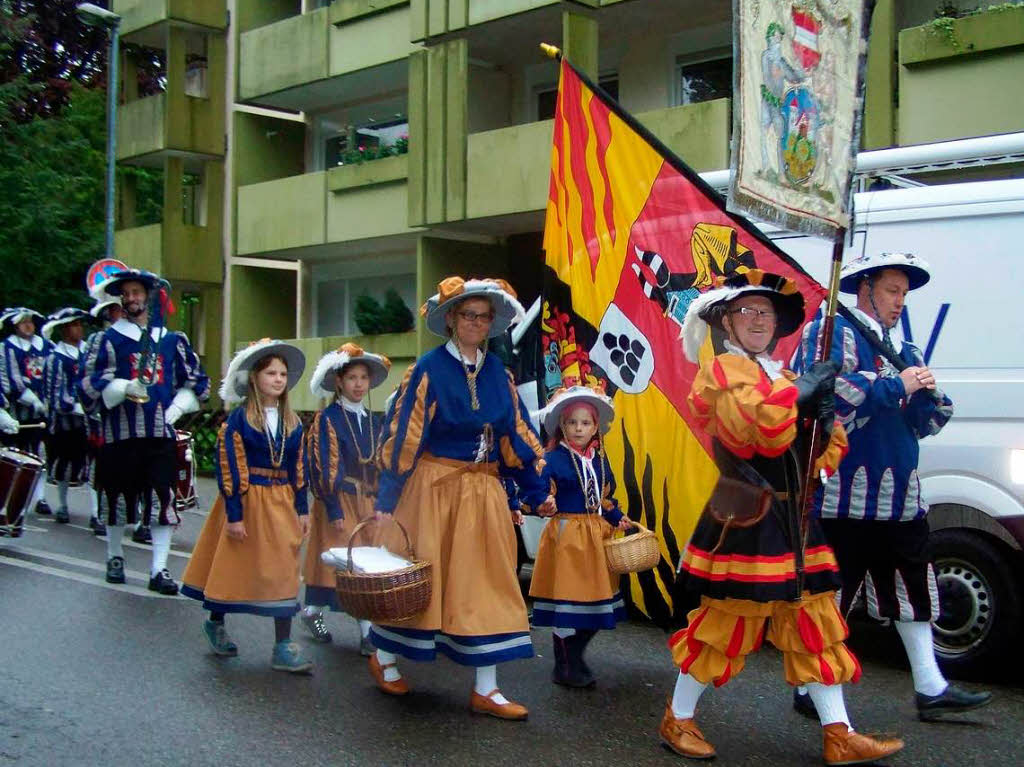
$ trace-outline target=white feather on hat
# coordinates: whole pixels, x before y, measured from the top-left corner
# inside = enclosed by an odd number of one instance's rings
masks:
[[[310,390],[315,397],[330,396],[335,395],[337,373],[348,364],[358,362],[366,365],[370,374],[370,389],[375,388],[385,381],[390,370],[391,362],[386,356],[366,352],[357,344],[349,342],[324,355],[319,361],[310,382]]]
[[[219,389],[219,395],[225,404],[235,404],[244,401],[248,388],[248,375],[253,366],[262,358],[269,355],[278,355],[286,360],[288,371],[288,390],[297,384],[305,369],[305,355],[298,347],[283,341],[265,338],[251,343],[233,356]]]
[[[99,299],[97,303],[89,310],[89,314],[96,318],[98,318],[105,309],[111,306],[116,306],[120,307],[122,305],[120,299],[111,297],[107,294],[103,294],[108,297],[104,299]]]
[[[706,291],[695,298],[688,306],[679,337],[682,341],[684,354],[688,360],[695,363],[699,362],[699,352],[707,337],[709,330],[709,324],[701,315],[717,304],[724,303],[732,300],[742,289],[723,287]]]
[[[48,321],[43,325],[40,334],[45,338],[49,339],[55,329],[61,325],[77,321],[90,320],[90,315],[86,311],[75,307],[65,307],[53,313],[48,317]]]

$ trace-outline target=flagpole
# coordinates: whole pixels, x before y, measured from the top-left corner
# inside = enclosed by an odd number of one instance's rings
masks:
[[[806,548],[810,517],[813,512],[813,505],[818,479],[814,470],[815,464],[822,450],[824,426],[819,418],[814,417],[812,424],[801,491],[800,508],[800,560],[797,564],[798,594],[802,594],[804,577],[804,557]],[[825,314],[822,322],[820,338],[820,348],[817,361],[824,361],[830,359],[833,340],[835,319],[838,308],[838,296],[844,244],[847,232],[846,228],[840,227],[835,232],[833,240],[830,277]]]

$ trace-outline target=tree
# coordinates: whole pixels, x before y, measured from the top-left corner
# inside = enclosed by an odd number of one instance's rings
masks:
[[[65,305],[88,306],[83,279],[90,264],[103,254],[105,209],[105,96],[102,91],[73,87],[69,95],[69,105],[60,116],[9,126],[8,130],[0,133],[0,249],[0,306],[25,305],[46,313]],[[119,173],[136,174],[139,224],[159,221],[162,191],[161,175],[143,168],[119,169]]]

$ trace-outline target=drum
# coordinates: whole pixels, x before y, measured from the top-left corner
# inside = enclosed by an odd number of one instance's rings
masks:
[[[175,493],[174,504],[178,512],[191,509],[198,507],[198,501],[195,489],[195,476],[193,456],[192,433],[176,429],[176,452],[177,456]]]
[[[36,492],[38,483],[41,479],[44,463],[35,455],[11,448],[0,448],[0,532],[11,537],[19,537],[22,533],[23,519]]]

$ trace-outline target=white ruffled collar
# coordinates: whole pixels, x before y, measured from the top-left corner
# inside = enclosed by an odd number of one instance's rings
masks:
[[[344,409],[358,416],[366,416],[367,410],[362,402],[354,402],[342,395],[338,395],[338,401]]]
[[[71,345],[63,341],[60,341],[55,345],[58,352],[73,360],[77,360],[79,358],[81,351],[81,347]]]
[[[858,308],[852,306],[851,310],[867,327],[871,329],[880,340],[884,340],[884,334],[882,326],[877,320]],[[894,349],[897,354],[901,353],[903,345],[902,339],[892,333],[894,329],[890,329],[889,337]]]
[[[111,326],[111,328],[126,337],[136,342],[140,340],[142,336],[143,330],[140,326],[125,318],[121,318]],[[154,327],[151,331],[151,335],[154,341],[159,342],[167,332],[166,327]]]
[[[734,344],[726,338],[723,343],[727,352],[757,362],[771,381],[775,381],[783,377],[782,371],[784,367],[783,363],[774,359],[770,355],[765,352],[756,355],[752,355],[739,346]]]
[[[31,349],[38,351],[42,350],[44,346],[44,341],[42,337],[38,335],[33,335],[31,339],[25,339],[13,333],[9,338],[12,343],[23,352],[27,352]]]
[[[484,352],[478,348],[475,361],[467,359],[463,357],[458,347],[451,338],[445,345],[445,347],[450,354],[456,359],[470,365],[479,365],[483,362],[484,356]]]

